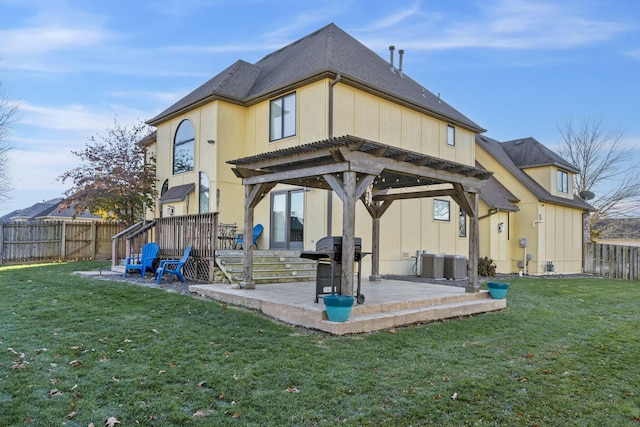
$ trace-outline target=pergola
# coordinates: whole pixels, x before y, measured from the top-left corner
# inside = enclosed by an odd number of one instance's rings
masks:
[[[486,170],[348,135],[229,161],[234,166],[233,171],[241,179],[244,186],[244,219],[245,241],[250,243],[253,239],[254,209],[263,198],[279,183],[334,191],[343,203],[343,211],[341,292],[346,295],[353,295],[354,259],[355,209],[357,201],[361,199],[372,218],[372,271],[371,280],[379,280],[380,219],[395,200],[450,196],[468,216],[469,222],[468,292],[479,292],[477,269],[479,248],[478,233],[478,194],[485,182],[493,173]],[[247,289],[255,288],[253,277],[253,245],[243,245],[244,257],[244,281]]]

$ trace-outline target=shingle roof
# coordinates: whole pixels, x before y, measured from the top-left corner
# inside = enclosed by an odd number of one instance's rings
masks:
[[[479,195],[482,200],[487,204],[490,209],[495,209],[514,212],[519,210],[518,206],[514,204],[521,201],[494,177],[496,176],[491,176],[486,182]],[[476,166],[484,169],[482,165],[476,162]]]
[[[19,209],[9,213],[1,217],[2,222],[6,222],[16,220],[26,220],[33,219],[49,212],[58,205],[63,199],[57,198],[46,201],[40,202],[28,207],[23,209]]]
[[[169,189],[160,197],[159,201],[161,204],[166,203],[177,202],[185,200],[190,193],[194,191],[195,187],[195,183],[191,183],[172,187]]]
[[[484,149],[537,197],[539,201],[552,203],[560,205],[572,207],[585,210],[593,210],[593,207],[582,199],[575,195],[573,199],[569,199],[552,195],[548,191],[521,169],[522,168],[530,167],[529,162],[525,161],[527,153],[527,149],[536,145],[524,144],[515,144],[513,140],[506,143],[501,143],[493,139],[483,135],[476,135],[476,143]],[[511,156],[513,155],[523,166],[519,166]],[[561,166],[574,172],[576,170],[571,167]],[[526,139],[534,141],[539,146],[543,145],[531,138]],[[555,165],[557,163],[546,163],[547,165],[551,164]]]
[[[5,215],[0,218],[0,222],[21,221],[49,219],[62,219],[93,220],[100,219],[102,217],[86,212],[75,213],[73,205],[64,205],[62,198],[57,198],[46,201],[40,202],[26,208],[17,210]]]
[[[556,166],[565,169],[574,173],[580,173],[580,171],[557,154],[549,149],[532,137],[514,140],[501,143],[502,147],[516,165],[521,168],[527,168],[545,166]]]
[[[268,55],[253,65],[243,61],[238,61],[155,117],[147,122],[152,125],[157,125],[177,115],[215,99],[223,99],[245,105],[250,105],[278,92],[293,88],[303,83],[324,77],[333,77],[339,74],[342,82],[363,87],[400,102],[405,103],[418,110],[423,110],[443,119],[477,132],[483,132],[482,128],[461,113],[403,73],[391,69],[387,61],[349,35],[334,24],[330,24]]]

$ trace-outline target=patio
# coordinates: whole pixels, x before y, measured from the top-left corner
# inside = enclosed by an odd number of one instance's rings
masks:
[[[401,326],[453,318],[504,309],[506,305],[506,299],[491,299],[487,291],[472,293],[465,292],[465,287],[384,279],[373,281],[362,279],[362,293],[367,297],[363,305],[354,304],[349,319],[345,322],[334,322],[327,320],[324,303],[314,303],[315,291],[315,282],[278,283],[257,285],[254,289],[234,289],[228,284],[197,284],[188,286],[191,292],[221,302],[253,309],[284,323],[322,331],[337,335],[362,333],[388,329]]]

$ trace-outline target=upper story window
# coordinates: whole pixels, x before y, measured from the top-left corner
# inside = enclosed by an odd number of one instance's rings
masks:
[[[433,200],[434,214],[434,220],[443,221],[450,221],[450,202],[446,200],[435,199]]]
[[[557,186],[558,192],[564,193],[568,193],[568,173],[564,171],[560,170],[558,170],[557,175]]]
[[[270,141],[273,141],[293,136],[296,134],[296,92],[275,99],[270,102]]]
[[[447,128],[447,145],[450,146],[455,146],[455,127],[452,125],[448,125]]]
[[[173,150],[173,174],[178,174],[191,171],[194,169],[194,150],[195,142],[194,129],[192,123],[188,120],[183,120],[178,127],[175,136]]]
[[[199,213],[209,213],[209,203],[210,195],[209,191],[210,189],[208,177],[202,170],[199,174]]]

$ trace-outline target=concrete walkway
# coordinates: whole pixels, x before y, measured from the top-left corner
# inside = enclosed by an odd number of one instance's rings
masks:
[[[201,284],[188,286],[191,292],[222,302],[258,310],[266,315],[286,323],[327,332],[338,335],[369,332],[417,323],[421,323],[498,310],[506,308],[506,300],[491,299],[487,291],[476,293],[466,293],[462,287],[384,279],[380,281],[363,280],[361,292],[365,297],[365,301],[362,305],[354,304],[349,319],[345,322],[333,322],[328,320],[322,298],[319,303],[315,303],[315,282],[264,284],[257,285],[255,289],[233,289],[229,284]]]

